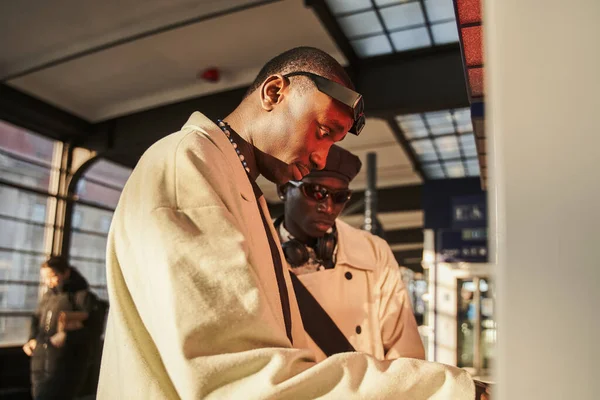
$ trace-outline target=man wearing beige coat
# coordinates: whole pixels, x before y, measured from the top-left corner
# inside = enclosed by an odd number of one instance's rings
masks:
[[[382,361],[361,353],[341,353],[316,364],[314,353],[307,348],[302,323],[289,276],[282,265],[283,256],[264,199],[254,181],[260,173],[276,184],[301,179],[313,169],[322,169],[330,146],[350,132],[358,134],[364,121],[362,102],[340,65],[328,55],[313,48],[295,48],[266,63],[240,105],[222,121],[216,123],[199,113],[194,113],[180,131],[166,137],[150,147],[140,160],[123,190],[109,234],[107,254],[107,277],[111,306],[109,314],[98,394],[99,399],[302,399],[323,398],[433,399],[473,400],[474,382],[460,369],[413,359]]]
[[[362,165],[359,157],[334,144],[330,150],[325,167],[321,170],[314,170],[300,182],[292,181],[278,188],[278,193],[285,206],[284,215],[277,219],[274,224],[278,231],[286,260],[293,274],[292,279],[309,345],[320,361],[329,355],[354,349],[370,354],[379,359],[393,359],[401,357],[424,359],[425,355],[407,290],[401,278],[400,269],[388,244],[382,239],[368,232],[350,226],[338,218],[352,194],[349,185],[359,172]]]

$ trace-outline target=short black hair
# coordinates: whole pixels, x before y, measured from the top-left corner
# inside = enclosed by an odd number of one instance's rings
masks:
[[[66,258],[62,256],[52,256],[41,265],[41,268],[50,268],[56,273],[64,274],[66,272],[71,268]]]
[[[269,61],[264,65],[244,96],[247,97],[257,90],[268,77],[276,74],[280,74],[284,75],[293,72],[300,71],[311,72],[332,80],[338,80],[345,86],[354,90],[354,85],[343,67],[331,56],[327,53],[317,48],[304,46],[306,47],[297,47],[280,54]]]

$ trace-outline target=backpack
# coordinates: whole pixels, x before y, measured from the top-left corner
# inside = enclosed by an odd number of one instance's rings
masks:
[[[81,309],[84,304],[89,311],[89,315],[85,323],[86,328],[89,329],[88,343],[90,352],[87,358],[86,373],[86,378],[80,390],[79,396],[92,394],[96,394],[99,376],[102,351],[102,346],[106,320],[110,303],[99,298],[89,290],[82,290],[75,293],[69,293],[69,299],[74,310]]]
[[[109,306],[108,302],[99,298],[92,292],[86,289],[73,293],[69,293],[69,299],[74,310],[76,310],[84,308],[89,310],[89,315],[85,322],[85,326],[89,329],[90,336],[90,340],[94,341],[101,340],[104,334],[105,324]]]

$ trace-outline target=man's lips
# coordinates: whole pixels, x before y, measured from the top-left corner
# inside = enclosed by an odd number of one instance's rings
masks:
[[[303,177],[301,172],[298,166],[294,164],[292,167],[292,170],[293,180],[297,181],[301,181]]]
[[[309,174],[310,173],[310,169],[305,166],[306,165],[301,164],[297,164],[298,168],[301,173],[303,177]]]
[[[310,170],[302,164],[297,163],[293,165],[295,166],[293,174],[296,181],[300,181],[302,180],[304,176],[308,175],[310,172]]]
[[[324,230],[326,230],[332,227],[334,223],[334,221],[324,220],[316,220],[318,221],[314,221],[314,225],[318,227],[325,228],[327,228]]]

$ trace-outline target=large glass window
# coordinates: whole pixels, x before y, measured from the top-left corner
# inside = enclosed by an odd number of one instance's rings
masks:
[[[29,331],[30,314],[36,309],[40,287],[40,265],[48,257],[46,238],[53,228],[49,218],[55,202],[55,191],[53,178],[57,173],[58,161],[54,155],[59,154],[61,143],[44,138],[4,122],[0,121],[0,346],[21,344],[26,341]]]
[[[70,261],[73,266],[78,269],[87,280],[95,293],[107,301],[105,257],[108,233],[113,214],[123,187],[130,174],[131,170],[105,160],[99,160],[87,171],[78,183],[76,192],[77,198],[73,211],[70,256]]]
[[[408,141],[416,156],[426,179],[462,178],[479,176],[480,172],[474,133],[471,118],[471,112],[469,108],[463,108],[416,114],[401,115],[396,117],[396,122]]]
[[[458,32],[452,0],[339,0],[326,0],[327,4],[359,57],[368,57],[421,48],[442,45],[459,41]]]

